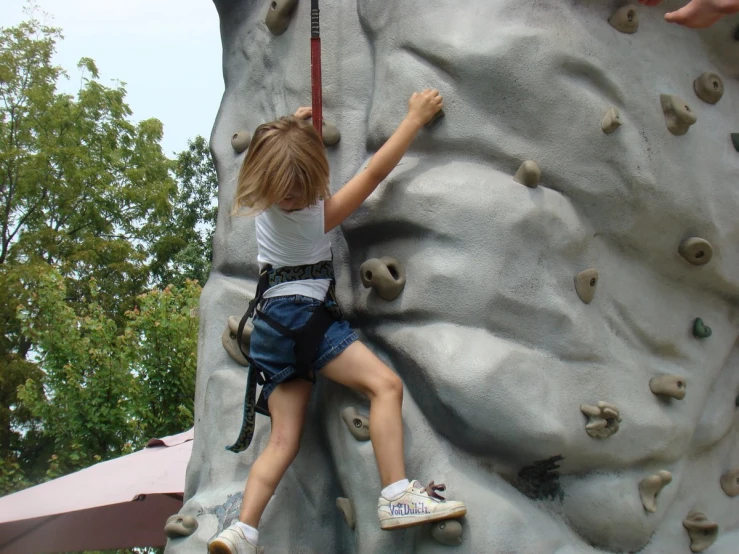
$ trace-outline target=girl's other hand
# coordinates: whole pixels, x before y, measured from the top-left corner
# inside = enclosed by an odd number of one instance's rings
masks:
[[[421,127],[431,120],[437,112],[443,108],[443,99],[438,90],[434,89],[426,89],[420,93],[414,93],[409,100],[408,115],[411,118]]]
[[[310,107],[299,107],[294,114],[296,118],[304,120],[310,118],[312,115],[312,108]]]

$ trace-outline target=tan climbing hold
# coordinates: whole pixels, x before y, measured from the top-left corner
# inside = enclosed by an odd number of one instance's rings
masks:
[[[639,24],[638,14],[636,5],[632,4],[629,4],[618,9],[608,20],[611,26],[622,33],[633,34],[638,30]]]
[[[696,122],[697,118],[685,101],[677,96],[662,94],[660,100],[668,129],[673,135],[682,135],[686,134],[690,126]]]
[[[718,533],[718,524],[709,521],[703,513],[695,511],[691,511],[683,522],[683,525],[688,532],[691,542],[690,548],[692,552],[700,552],[708,548],[716,540]]]
[[[336,126],[331,123],[324,120],[322,124],[322,139],[325,146],[333,146],[339,142],[341,137],[340,131]]]
[[[652,513],[656,513],[656,498],[663,488],[672,481],[672,476],[670,472],[665,470],[661,470],[654,474],[641,480],[638,485],[641,501],[645,511]]]
[[[190,536],[198,529],[198,521],[192,516],[183,516],[176,514],[167,519],[164,529],[166,536],[171,539]]]
[[[267,27],[273,35],[278,36],[284,33],[289,26],[291,18],[298,0],[273,0],[269,2],[269,6],[265,21]]]
[[[721,486],[726,495],[733,497],[739,495],[739,469],[735,469],[737,470],[730,471],[724,474],[721,478]]]
[[[245,131],[241,131],[232,135],[231,142],[232,147],[237,154],[244,152],[248,147],[250,143],[251,138],[251,134]]]
[[[610,437],[618,431],[621,418],[618,410],[614,405],[602,401],[596,406],[584,404],[580,406],[581,412],[589,419],[585,427],[586,431],[591,437],[601,439]]]
[[[240,350],[236,339],[239,325],[240,319],[234,316],[228,316],[227,325],[222,335],[222,345],[232,359],[241,365],[248,366],[248,362]],[[242,346],[244,350],[248,352],[250,345],[250,338],[253,327],[248,323],[244,329],[242,335]]]
[[[342,412],[342,417],[349,430],[356,440],[361,441],[366,441],[370,439],[369,424],[368,418],[358,413],[355,407],[346,407]]]
[[[606,112],[603,118],[601,126],[603,133],[610,134],[616,130],[622,124],[618,110],[614,107],[610,107]]]
[[[681,256],[693,265],[700,266],[707,264],[711,260],[713,253],[713,249],[710,243],[704,239],[697,237],[689,237],[682,241],[679,246],[678,251]]]
[[[456,520],[445,520],[433,524],[431,530],[432,537],[440,543],[445,545],[454,546],[462,544],[462,527],[460,522]]]
[[[724,93],[724,87],[723,82],[720,76],[713,72],[705,72],[694,81],[694,89],[698,97],[705,102],[712,104],[716,104],[722,97]]]
[[[350,529],[355,530],[356,522],[353,508],[351,503],[348,498],[338,497],[336,500],[336,504],[337,508],[341,511],[346,522]]]
[[[530,188],[536,188],[540,182],[541,176],[541,171],[536,161],[528,160],[522,163],[514,176],[515,181]]]
[[[687,383],[684,377],[673,375],[661,375],[652,378],[649,383],[650,389],[655,395],[674,398],[680,400],[684,398],[686,394],[686,389]]]
[[[379,259],[373,258],[366,261],[360,266],[360,276],[364,287],[374,289],[377,294],[382,298],[386,300],[391,301],[398,297],[404,288],[406,281],[406,277],[404,269],[400,263],[395,259],[391,257],[383,257]]]
[[[575,276],[575,289],[580,299],[587,304],[593,300],[599,275],[597,269],[591,268],[582,271]]]

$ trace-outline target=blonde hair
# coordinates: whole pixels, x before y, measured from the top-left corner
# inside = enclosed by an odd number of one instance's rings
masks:
[[[290,194],[296,196],[296,204],[304,208],[314,204],[322,197],[329,198],[329,168],[324,146],[318,134],[309,122],[291,116],[260,125],[254,133],[246,156],[239,173],[232,214],[236,215],[242,208],[247,207],[252,214],[264,211]]]

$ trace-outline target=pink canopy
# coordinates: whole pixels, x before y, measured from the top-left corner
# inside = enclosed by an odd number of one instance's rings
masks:
[[[100,463],[80,471],[22,491],[0,498],[0,551],[4,554],[19,554],[128,548],[138,546],[165,546],[164,526],[168,517],[178,512],[182,505],[186,468],[192,450],[193,428],[183,433],[162,439],[152,439],[144,449],[116,459]]]

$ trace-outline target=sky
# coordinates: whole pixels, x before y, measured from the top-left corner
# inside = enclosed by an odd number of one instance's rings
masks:
[[[224,89],[221,65],[221,50],[218,15],[211,0],[36,0],[36,5],[49,16],[44,22],[61,29],[65,38],[57,44],[57,55],[54,61],[69,73],[71,79],[60,88],[63,92],[74,93],[79,87],[79,73],[76,67],[80,58],[89,57],[95,61],[103,84],[114,87],[113,79],[124,82],[127,90],[127,101],[133,112],[133,120],[138,121],[154,117],[164,123],[163,151],[169,158],[187,148],[187,141],[199,134],[209,138]],[[15,26],[27,18],[23,12],[27,0],[0,0],[0,27]]]

